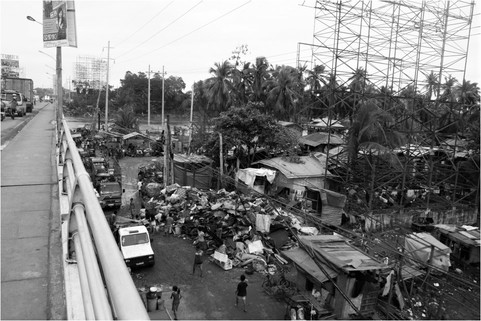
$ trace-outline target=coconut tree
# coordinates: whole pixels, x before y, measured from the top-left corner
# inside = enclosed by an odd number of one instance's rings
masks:
[[[234,89],[232,81],[234,66],[226,60],[221,63],[215,63],[214,67],[210,68],[209,72],[214,76],[206,80],[206,87],[208,95],[208,108],[217,112],[221,112],[226,110],[230,106],[232,102],[231,95]]]
[[[267,104],[277,118],[281,120],[288,120],[286,121],[296,120],[298,104],[301,97],[301,91],[302,83],[297,69],[289,66],[278,66],[273,73],[273,77],[268,84],[268,89]]]
[[[458,102],[462,104],[464,108],[466,107],[478,104],[480,101],[480,99],[478,83],[475,82],[473,83],[464,79],[462,83],[455,86],[455,90],[454,91]]]
[[[115,120],[114,122],[115,130],[122,133],[129,133],[135,131],[139,131],[139,123],[134,111],[134,107],[132,104],[128,104],[123,107],[119,109],[115,115]]]
[[[430,74],[426,76],[426,85],[423,87],[427,90],[426,92],[426,96],[425,96],[427,100],[431,100],[433,93],[435,96],[437,92],[434,90],[439,86],[438,75],[439,74],[435,74],[432,70]]]
[[[453,103],[456,99],[456,89],[455,85],[457,84],[457,79],[455,78],[450,75],[447,77],[445,77],[445,81],[441,86],[442,91],[441,98],[440,96],[441,101],[446,102]]]
[[[237,105],[243,105],[247,103],[249,95],[252,91],[252,87],[254,79],[254,74],[255,70],[249,62],[243,64],[241,69],[234,68],[232,73],[233,85],[234,91],[233,91],[235,103]]]
[[[326,72],[325,67],[324,65],[317,65],[311,70],[306,70],[307,75],[306,80],[306,82],[312,94],[316,95],[320,92],[321,88],[327,84],[325,72]]]
[[[358,162],[358,156],[361,150],[367,155],[367,160],[370,166],[370,189],[369,208],[371,208],[374,191],[374,186],[376,174],[376,165],[381,157],[393,166],[399,166],[400,163],[396,156],[391,152],[393,148],[398,147],[405,143],[403,135],[394,129],[394,118],[388,112],[381,109],[372,101],[370,101],[361,105],[354,116],[353,122],[349,129],[348,136],[347,148],[349,163],[349,169],[351,173],[360,172],[355,170]]]
[[[266,89],[266,84],[270,78],[269,67],[269,63],[265,57],[257,57],[255,65],[253,67],[253,73],[252,94],[253,96],[251,100],[255,102],[262,102],[266,105],[266,99],[267,97],[265,89]]]

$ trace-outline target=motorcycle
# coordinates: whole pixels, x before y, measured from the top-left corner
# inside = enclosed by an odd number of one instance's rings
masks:
[[[2,122],[5,118],[5,103],[3,102],[1,102],[1,120]]]

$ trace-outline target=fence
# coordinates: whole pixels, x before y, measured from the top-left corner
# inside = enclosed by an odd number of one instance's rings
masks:
[[[90,177],[85,168],[70,132],[67,122],[63,119],[58,139],[57,151],[58,155],[59,195],[62,224],[62,237],[64,261],[64,268],[67,314],[69,320],[78,319],[125,319],[148,320],[149,316],[127,268],[96,196]]]

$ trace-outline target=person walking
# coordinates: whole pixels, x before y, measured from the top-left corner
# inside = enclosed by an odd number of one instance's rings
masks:
[[[143,184],[141,180],[139,180],[137,184],[139,198],[142,199],[142,186]]]
[[[16,94],[13,94],[12,101],[10,103],[10,115],[13,121],[14,118],[15,120],[15,116],[18,104]]]
[[[239,299],[243,301],[244,312],[247,312],[246,308],[246,304],[247,286],[248,286],[247,281],[245,275],[241,275],[240,280],[240,281],[237,286],[236,292],[236,303],[235,305],[237,308]]]
[[[180,300],[182,297],[180,293],[180,288],[176,287],[178,286],[173,286],[173,291],[171,295],[172,303],[172,309],[174,316],[174,320],[177,320],[177,312],[180,302]]]
[[[198,235],[195,242],[197,247],[198,247],[202,250],[206,250],[207,248],[207,244],[205,240],[205,233],[201,230],[199,228],[198,233]]]
[[[129,206],[131,218],[132,219],[134,218],[135,206],[134,199],[132,198],[130,198],[130,202]]]
[[[172,216],[169,214],[168,213],[166,220],[165,231],[165,235],[168,236],[172,233],[172,228],[174,220]]]
[[[191,274],[195,275],[195,272],[197,268],[200,270],[200,277],[203,277],[203,271],[202,267],[203,261],[203,256],[202,258],[203,253],[202,249],[198,246],[197,245],[195,255],[193,269],[193,273]]]

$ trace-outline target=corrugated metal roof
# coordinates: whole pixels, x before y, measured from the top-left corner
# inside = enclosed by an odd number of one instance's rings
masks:
[[[323,144],[336,145],[341,145],[345,143],[339,135],[331,134],[323,132],[316,132],[314,133],[300,137],[298,141],[299,143],[314,147],[316,147]]]
[[[301,248],[293,248],[282,252],[282,254],[286,256],[307,273],[315,278],[322,283],[328,281],[329,279],[322,271],[313,259],[309,255],[306,251]],[[337,277],[338,273],[325,264],[319,262],[331,278]]]
[[[266,159],[255,162],[252,164],[261,164],[278,170],[285,176],[289,179],[300,178],[315,177],[334,176],[327,170],[327,174],[324,166],[317,158],[310,156],[300,156],[301,163],[293,163],[278,157],[270,159]]]
[[[480,232],[478,229],[469,230],[469,231],[463,228],[450,225],[438,224],[434,226],[441,231],[446,234],[452,239],[463,244],[478,247],[481,245],[481,241]]]
[[[345,128],[345,126],[341,124],[339,120],[335,120],[333,119],[329,121],[329,118],[327,117],[323,117],[325,118],[317,118],[312,120],[308,125],[308,126],[313,127],[328,127],[328,125],[332,128]],[[330,121],[330,125],[329,123]]]
[[[211,159],[206,156],[202,155],[198,155],[190,154],[191,155],[183,154],[174,154],[174,162],[179,163],[205,163],[209,164],[213,162]]]
[[[124,140],[137,136],[142,134],[135,132],[133,132],[122,136],[122,137]]]
[[[292,122],[282,121],[277,121],[278,124],[282,126],[287,128],[288,127],[295,127],[301,130],[302,130],[302,126],[301,126],[298,124]]]
[[[151,140],[149,137],[143,134],[137,132],[133,132],[122,136],[123,140],[125,140],[133,137],[140,136],[141,138]]]
[[[347,272],[352,271],[373,270],[386,268],[386,265],[369,256],[353,246],[347,243],[348,239],[340,235],[318,235],[314,236],[300,236],[299,239],[305,245],[313,249],[316,255],[324,260],[328,261],[338,268],[339,268]]]

